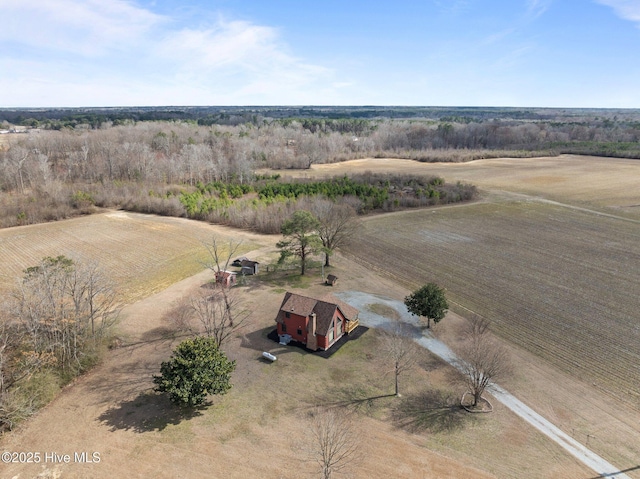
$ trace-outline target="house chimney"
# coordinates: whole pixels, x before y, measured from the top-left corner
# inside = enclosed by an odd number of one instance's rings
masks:
[[[316,335],[316,313],[314,312],[310,314],[309,319],[309,324],[308,329],[309,335],[314,336]]]
[[[317,342],[316,329],[317,325],[316,318],[316,313],[310,313],[309,318],[307,329],[307,333],[306,346],[309,350],[316,351],[318,349]]]

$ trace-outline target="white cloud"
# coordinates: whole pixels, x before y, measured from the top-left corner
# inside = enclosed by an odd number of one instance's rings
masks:
[[[293,55],[274,28],[243,21],[232,21],[221,18],[205,24],[201,18],[198,26],[178,28],[172,18],[154,13],[126,0],[43,0],[39,2],[9,2],[0,0],[8,28],[0,29],[0,102],[4,106],[97,106],[102,105],[227,104],[313,102],[314,94],[320,89],[339,81],[331,69],[309,63]],[[337,101],[336,93],[345,88],[334,88],[327,92],[328,101]]]
[[[228,104],[231,98],[242,103],[260,101],[265,98],[288,103],[286,97],[310,98],[304,90],[311,90],[318,82],[331,79],[332,71],[327,68],[307,63],[289,53],[287,47],[280,42],[277,30],[272,28],[239,21],[228,21],[220,20],[212,27],[203,30],[187,29],[169,33],[157,46],[154,53],[158,62],[169,66],[165,76],[168,84],[178,88],[183,84],[199,90],[225,94]]]
[[[91,56],[103,54],[108,50],[117,49],[121,50],[130,46],[132,42],[141,41],[150,29],[167,21],[167,19],[124,0],[111,0],[107,2],[99,0],[45,0],[37,2],[0,1],[4,19],[3,27],[0,31],[0,42],[10,42],[41,51],[54,51]]]
[[[640,27],[640,2],[637,0],[595,0],[597,3],[611,7],[618,16],[624,19],[638,23]]]
[[[553,0],[527,0],[527,17],[535,19],[539,17],[547,11],[549,7]]]

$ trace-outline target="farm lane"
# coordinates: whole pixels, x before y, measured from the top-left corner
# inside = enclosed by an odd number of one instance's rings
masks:
[[[517,193],[512,191],[492,189],[488,189],[484,191],[485,195],[473,201],[473,204],[486,203],[495,203],[497,198],[506,201],[528,201],[551,205],[600,216],[632,223],[640,224],[640,220],[582,207],[562,202],[552,200],[539,196],[522,193]],[[365,222],[379,219],[385,217],[397,217],[403,214],[410,214],[416,211],[414,208],[402,211],[395,211],[363,216],[360,220]],[[431,212],[445,209],[461,209],[469,206],[468,202],[449,204],[433,206],[428,208]]]
[[[507,191],[497,190],[493,190],[492,193],[499,193],[509,198],[521,199],[527,201],[533,201],[551,205],[558,206],[574,210],[623,221],[640,224],[640,220],[630,218],[603,212],[592,209],[582,207],[547,199],[542,197]]]
[[[500,386],[493,384],[490,389],[493,396],[514,413],[555,442],[577,459],[604,477],[614,476],[619,479],[631,479],[627,475],[621,472],[621,468],[616,467],[571,437]],[[412,337],[416,342],[454,367],[459,369],[458,360],[454,352],[442,342],[430,335],[426,337],[418,326],[419,319],[407,312],[403,302],[367,293],[355,291],[343,291],[335,294],[341,299],[360,310],[360,321],[367,326],[391,330],[392,324],[389,319],[371,311],[366,305],[381,303],[392,308],[399,314],[402,321],[413,327],[411,331]]]

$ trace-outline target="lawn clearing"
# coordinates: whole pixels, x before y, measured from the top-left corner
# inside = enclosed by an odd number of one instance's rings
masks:
[[[375,329],[367,331],[359,340],[347,343],[328,360],[294,347],[284,347],[266,338],[283,295],[251,279],[244,288],[248,304],[255,313],[246,329],[228,344],[227,352],[237,363],[232,390],[226,396],[213,398],[210,407],[185,414],[151,391],[151,377],[179,340],[153,333],[168,325],[161,320],[163,310],[190,288],[199,288],[205,277],[190,278],[125,309],[124,321],[146,325],[146,329],[119,349],[114,350],[103,364],[82,378],[20,430],[4,439],[4,450],[100,451],[100,464],[12,464],[3,471],[7,476],[34,477],[44,469],[61,471],[64,478],[105,477],[227,477],[231,478],[262,477],[298,478],[313,472],[313,464],[308,460],[309,436],[309,412],[319,406],[348,408],[357,414],[358,432],[366,459],[349,471],[354,478],[402,478],[429,477],[465,479],[564,477],[589,477],[589,471],[531,429],[525,428],[520,420],[502,407],[491,418],[466,415],[444,428],[439,426],[446,411],[438,411],[439,403],[430,399],[429,391],[449,388],[444,371],[448,368],[425,353],[418,367],[402,379],[404,393],[402,401],[393,396],[393,377],[388,364],[379,353],[380,347]],[[261,351],[270,350],[279,358],[274,364],[261,361]],[[316,295],[328,291],[318,280],[306,293]],[[373,280],[388,291],[395,288],[390,282]],[[347,270],[359,270],[360,266],[347,263],[341,275]]]

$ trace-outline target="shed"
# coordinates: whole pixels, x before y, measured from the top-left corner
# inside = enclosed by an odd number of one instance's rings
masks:
[[[216,273],[216,283],[223,285],[221,286],[230,287],[236,285],[237,275],[235,272],[227,271],[220,271]]]
[[[241,273],[247,275],[254,275],[258,273],[258,268],[259,262],[246,259],[245,259],[241,261]]]
[[[329,274],[326,279],[325,282],[325,284],[332,286],[333,286],[337,283],[338,277],[332,274]]]
[[[232,266],[239,267],[241,266],[243,261],[248,261],[248,258],[247,258],[243,256],[236,259],[232,262]]]

